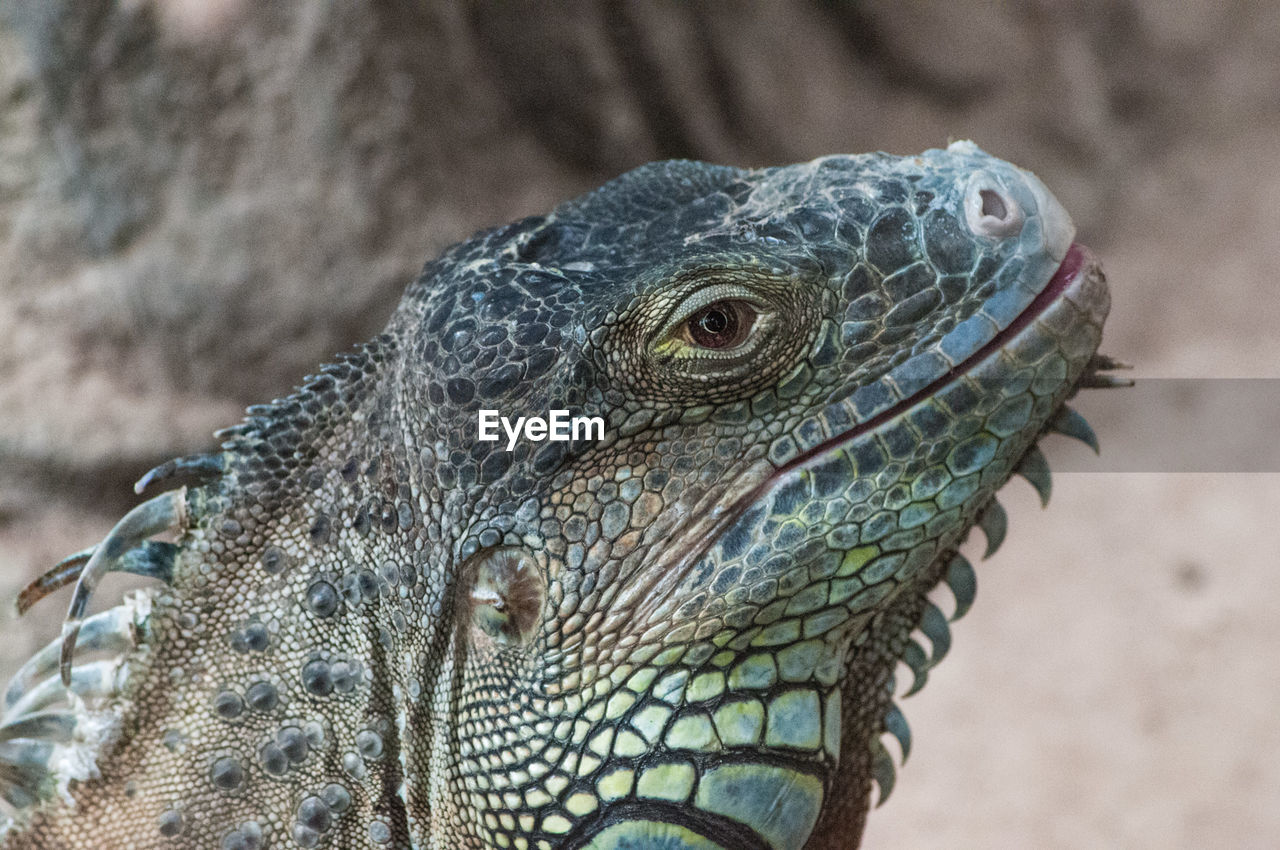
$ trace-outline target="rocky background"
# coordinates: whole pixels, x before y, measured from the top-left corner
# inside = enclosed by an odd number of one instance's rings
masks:
[[[1269,381],[1243,385],[1230,404],[1196,402],[1210,378],[1277,378],[1280,364],[1280,8],[1266,0],[1091,0],[992,4],[978,0],[684,4],[389,3],[253,3],[246,0],[0,0],[0,597],[6,598],[60,557],[96,541],[133,502],[131,481],[163,459],[213,446],[211,431],[237,421],[245,405],[285,394],[320,361],[377,331],[424,259],[478,228],[540,211],[648,159],[685,156],[750,166],[875,149],[907,154],[963,137],[1037,172],[1075,215],[1082,240],[1103,256],[1115,295],[1104,351],[1137,364],[1136,378],[1179,378],[1157,404],[1141,392],[1090,393],[1080,401],[1104,440],[1101,460],[1074,445],[1048,445],[1060,473],[1048,512],[1020,481],[1005,490],[1011,539],[980,571],[981,595],[927,689],[904,704],[917,744],[891,801],[871,816],[867,847],[1274,847],[1280,838],[1280,678],[1275,667],[1280,638],[1280,465],[1263,457],[1280,424]],[[18,621],[5,609],[2,673],[58,632],[65,593]],[[1225,474],[1202,450],[1230,437],[1241,468],[1274,474]],[[112,576],[98,593],[107,602],[128,583]]]

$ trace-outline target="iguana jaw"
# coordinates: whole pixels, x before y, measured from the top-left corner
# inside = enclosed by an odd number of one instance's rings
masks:
[[[908,412],[921,402],[936,395],[939,390],[972,371],[1007,346],[1015,344],[1033,322],[1065,299],[1077,301],[1101,323],[1109,306],[1105,287],[1101,287],[1101,301],[1096,293],[1084,294],[1083,290],[1090,281],[1101,277],[1100,267],[1094,254],[1085,246],[1073,242],[1055,273],[1031,302],[1018,316],[990,340],[943,375],[899,402],[848,429],[802,452],[767,474],[749,475],[747,487],[716,518],[710,530],[700,522],[695,544],[674,568],[680,573],[700,560],[752,505],[760,503],[766,492],[800,468],[842,446],[848,445]],[[831,407],[848,404],[846,399]]]

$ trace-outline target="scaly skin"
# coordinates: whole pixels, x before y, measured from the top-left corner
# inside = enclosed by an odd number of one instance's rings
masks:
[[[752,172],[680,161],[645,166],[543,216],[482,233],[427,265],[383,333],[286,399],[252,410],[215,454],[177,464],[199,480],[136,511],[83,567],[81,599],[105,569],[146,571],[167,583],[83,628],[74,677],[85,703],[57,706],[56,646],[17,679],[8,703],[8,737],[48,742],[34,759],[0,752],[0,785],[21,807],[3,848],[489,847],[848,848],[857,842],[875,779],[887,790],[893,767],[878,739],[885,729],[900,735],[890,677],[899,658],[922,674],[931,660],[911,634],[919,627],[939,658],[946,646],[945,619],[924,594],[945,578],[966,608],[973,576],[955,549],[977,521],[999,533],[992,495],[1020,465],[1043,486],[1035,442],[1092,369],[1109,299],[1100,273],[1057,204],[1034,177],[960,142],[910,159],[868,154]],[[515,417],[561,408],[605,420],[604,440],[478,442],[478,409]],[[17,725],[41,705],[53,705],[55,734]],[[93,648],[120,662],[104,674],[87,661]],[[145,540],[166,526],[179,531],[176,547]],[[43,684],[53,696],[14,705]]]

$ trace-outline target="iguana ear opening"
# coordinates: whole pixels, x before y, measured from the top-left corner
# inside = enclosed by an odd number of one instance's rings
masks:
[[[494,644],[499,648],[528,646],[537,632],[545,601],[546,588],[541,569],[530,553],[514,548],[484,549],[466,561],[462,570],[462,600],[472,643],[479,646]]]

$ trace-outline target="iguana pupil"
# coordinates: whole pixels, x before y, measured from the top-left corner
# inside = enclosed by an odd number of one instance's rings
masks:
[[[0,740],[0,793],[17,815],[0,848],[194,847],[591,848],[848,848],[856,843],[876,783],[885,796],[895,775],[881,734],[911,740],[893,700],[899,661],[922,681],[950,644],[946,615],[926,594],[945,582],[961,615],[974,597],[974,570],[956,549],[976,523],[994,547],[1005,531],[995,492],[1016,471],[1048,496],[1048,470],[1034,444],[1050,428],[1091,440],[1089,427],[1062,402],[1108,362],[1094,357],[1109,304],[1104,278],[1063,210],[1034,176],[962,142],[913,157],[835,156],[781,168],[746,170],[689,162],[652,163],[542,215],[480,233],[427,264],[381,335],[330,365],[289,398],[254,407],[214,453],[173,461],[144,476],[143,485],[183,472],[194,480],[132,509],[99,546],[68,558],[25,594],[26,604],[78,575],[65,640],[33,657],[6,692]],[[113,569],[154,577],[160,585],[81,622],[95,581]],[[552,437],[559,415],[604,427]],[[503,440],[479,437],[486,412],[503,421]]]
[[[715,349],[731,347],[741,343],[745,333],[750,327],[749,318],[745,321],[739,317],[747,308],[735,302],[725,301],[707,306],[694,315],[689,321],[689,329],[694,342],[706,348]]]

